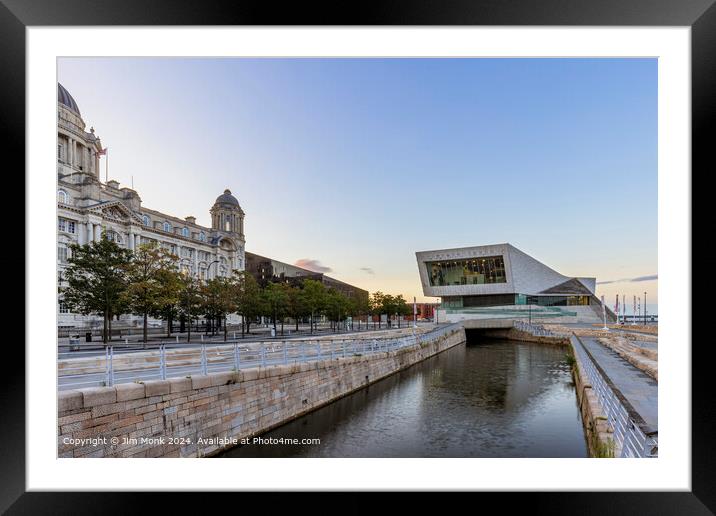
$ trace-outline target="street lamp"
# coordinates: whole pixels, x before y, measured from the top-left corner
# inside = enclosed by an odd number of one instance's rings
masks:
[[[645,290],[644,295],[644,326],[648,325],[647,324],[647,304],[646,306],[647,300],[647,293]]]

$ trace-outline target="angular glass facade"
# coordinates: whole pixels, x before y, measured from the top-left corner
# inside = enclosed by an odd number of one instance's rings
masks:
[[[499,283],[506,283],[506,277],[503,256],[492,256],[457,260],[426,262],[427,272],[431,286],[464,285]]]
[[[446,296],[442,298],[443,307],[449,309],[455,309],[475,307],[485,307],[519,305],[558,306],[574,306],[596,304],[590,296],[528,296],[524,294],[494,294],[490,295],[458,296]]]

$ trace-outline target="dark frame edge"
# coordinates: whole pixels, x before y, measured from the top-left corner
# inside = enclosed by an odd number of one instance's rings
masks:
[[[711,135],[716,117],[716,4],[712,4],[691,26],[692,120],[692,153],[691,182],[698,175],[704,178],[713,166],[713,139]],[[716,421],[713,400],[713,372],[709,366],[710,362],[706,346],[696,346],[692,337],[691,341],[692,357],[692,429],[691,470],[692,493],[712,512],[716,513],[716,480],[714,473],[716,461]],[[693,208],[697,204],[692,185],[692,226],[694,217]],[[692,287],[692,309],[696,306],[693,294],[693,269],[690,280]],[[692,227],[691,241],[694,242],[694,232]],[[691,332],[693,336],[693,318],[692,314]],[[701,206],[708,206],[708,199],[703,199],[706,203]],[[709,193],[701,191],[699,195],[703,196]],[[693,266],[693,244],[692,246],[692,270]],[[703,305],[699,305],[699,310],[704,310]]]
[[[713,514],[716,507],[716,491],[712,465],[716,462],[716,426],[712,407],[709,362],[702,349],[692,348],[692,423],[693,427],[692,454],[692,492],[610,493],[608,498],[601,493],[536,493],[513,493],[510,498],[521,503],[530,503],[533,509],[587,514],[610,513],[633,513],[637,510],[652,514]],[[707,135],[716,111],[716,4],[712,3],[692,24],[692,171],[704,170],[713,164],[709,154],[713,145]],[[124,493],[25,493],[25,449],[13,443],[13,439],[3,439],[0,445],[4,481],[0,485],[0,511],[12,513],[44,512],[90,514],[95,507],[122,507]],[[4,120],[0,122],[3,134],[3,146],[12,149],[25,149],[25,26],[31,16],[18,17],[0,2],[0,32],[3,36],[3,47],[0,53],[3,69],[11,73],[3,73],[3,93],[15,102],[5,104]],[[4,423],[7,435],[25,436],[25,406],[24,349],[19,349],[11,359],[23,365],[6,374],[3,396]],[[25,260],[24,233],[20,259],[4,260],[17,271]],[[186,497],[177,495],[174,499],[186,510]],[[16,180],[24,196],[26,184],[15,175]],[[369,505],[356,501],[354,507],[370,509]],[[458,8],[450,17],[460,18]],[[672,17],[675,26],[681,24],[679,19]],[[498,497],[488,492],[480,497]],[[92,24],[92,20],[84,19],[81,23]],[[358,499],[357,494],[344,496]],[[23,153],[20,166],[25,166]],[[522,15],[512,12],[517,19]],[[496,24],[487,20],[484,24]],[[506,507],[515,502],[507,502]]]
[[[4,3],[0,3],[0,32],[3,44],[0,53],[0,66],[4,98],[13,100],[3,104],[3,115],[0,119],[0,138],[5,156],[12,155],[18,159],[9,166],[18,168],[5,176],[20,199],[16,211],[22,214],[23,231],[19,242],[15,242],[17,253],[14,257],[2,257],[2,264],[6,270],[26,271],[25,254],[25,153],[25,57],[26,53],[25,24],[8,9]],[[3,438],[0,442],[0,453],[4,481],[0,483],[0,513],[8,507],[25,492],[25,438],[26,434],[25,419],[25,363],[24,346],[18,343],[13,346],[6,346],[4,360],[11,361],[17,366],[5,369],[1,401],[2,405]],[[18,300],[14,292],[13,296],[2,296],[7,313],[17,313]],[[17,289],[7,290],[20,293],[22,306],[26,305],[24,276],[12,278],[20,284]]]

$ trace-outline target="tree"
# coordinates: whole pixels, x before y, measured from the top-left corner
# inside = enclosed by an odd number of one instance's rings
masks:
[[[235,295],[235,284],[228,278],[217,276],[206,283],[202,288],[202,292],[204,300],[204,311],[208,319],[213,320],[224,320],[224,341],[227,341],[227,334],[226,319],[228,314],[236,311],[237,307]]]
[[[193,320],[198,318],[203,312],[203,297],[201,291],[201,285],[198,279],[188,275],[181,277],[179,295],[179,301],[177,305],[177,309],[180,316],[184,317],[188,322],[188,335],[187,342],[191,342],[191,327]]]
[[[120,247],[114,242],[104,238],[84,246],[73,244],[69,246],[71,255],[68,259],[69,264],[65,271],[64,278],[68,285],[60,289],[64,301],[71,310],[85,315],[94,314],[103,315],[103,342],[107,343],[109,339],[108,328],[111,317],[121,313],[122,305],[122,296],[127,286],[126,267],[131,257],[131,251]]]
[[[167,251],[154,245],[141,245],[134,253],[130,262],[125,267],[128,284],[122,296],[132,313],[143,317],[143,342],[146,343],[148,339],[148,316],[160,314],[169,305],[174,306],[178,301],[178,294],[179,288],[176,267],[176,257]]]
[[[314,329],[314,325],[315,315],[323,309],[326,297],[326,291],[325,286],[320,282],[315,280],[307,279],[303,283],[302,293],[301,294],[303,303],[307,311],[310,315],[310,332],[313,333]]]
[[[234,275],[233,284],[234,301],[237,313],[242,316],[242,338],[245,324],[247,334],[250,333],[250,324],[257,316],[261,315],[262,309],[261,289],[258,283],[252,274],[246,271],[235,271]]]
[[[396,311],[396,302],[395,297],[389,294],[383,295],[382,303],[381,312],[387,314],[388,327],[392,327],[392,322],[391,317]]]
[[[152,315],[157,318],[166,321],[167,333],[167,337],[170,338],[172,330],[172,323],[176,320],[179,315],[178,304],[179,300],[179,296],[182,287],[181,282],[181,275],[176,266],[176,260],[171,268],[158,273],[158,278],[164,290],[164,296],[163,301],[158,304]]]
[[[395,311],[398,316],[398,326],[400,329],[401,321],[400,317],[408,315],[412,312],[406,301],[401,294],[394,297],[394,303]]]
[[[295,320],[295,331],[299,332],[299,319],[307,314],[307,310],[303,302],[302,292],[300,288],[286,284],[282,284],[283,287],[287,295],[287,306],[286,311],[287,315]]]
[[[368,316],[371,312],[370,304],[370,300],[369,296],[365,295],[357,295],[351,298],[352,305],[351,306],[351,315],[354,315],[358,316],[359,326],[360,330],[360,318],[364,315]],[[367,323],[366,326],[367,329]]]
[[[263,304],[267,314],[271,319],[273,324],[274,332],[277,332],[277,319],[279,316],[283,319],[287,310],[288,300],[288,295],[281,285],[270,281],[262,291],[262,296]]]
[[[379,330],[381,327],[381,315],[383,312],[385,304],[385,297],[387,296],[380,291],[376,291],[371,295],[369,303],[370,313],[378,316],[378,324]]]
[[[332,324],[333,330],[343,320],[347,313],[349,308],[349,299],[341,292],[335,289],[330,288],[326,290],[325,303],[325,309],[328,317]]]

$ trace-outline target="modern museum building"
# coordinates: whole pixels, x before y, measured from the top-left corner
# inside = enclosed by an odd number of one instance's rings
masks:
[[[447,319],[465,318],[516,315],[527,309],[536,319],[557,318],[564,321],[573,320],[593,321],[600,320],[602,315],[602,302],[595,296],[596,277],[569,277],[561,274],[509,244],[501,244],[417,252],[416,255],[424,296],[441,297],[441,311]],[[613,312],[608,311],[609,320],[614,318]]]

